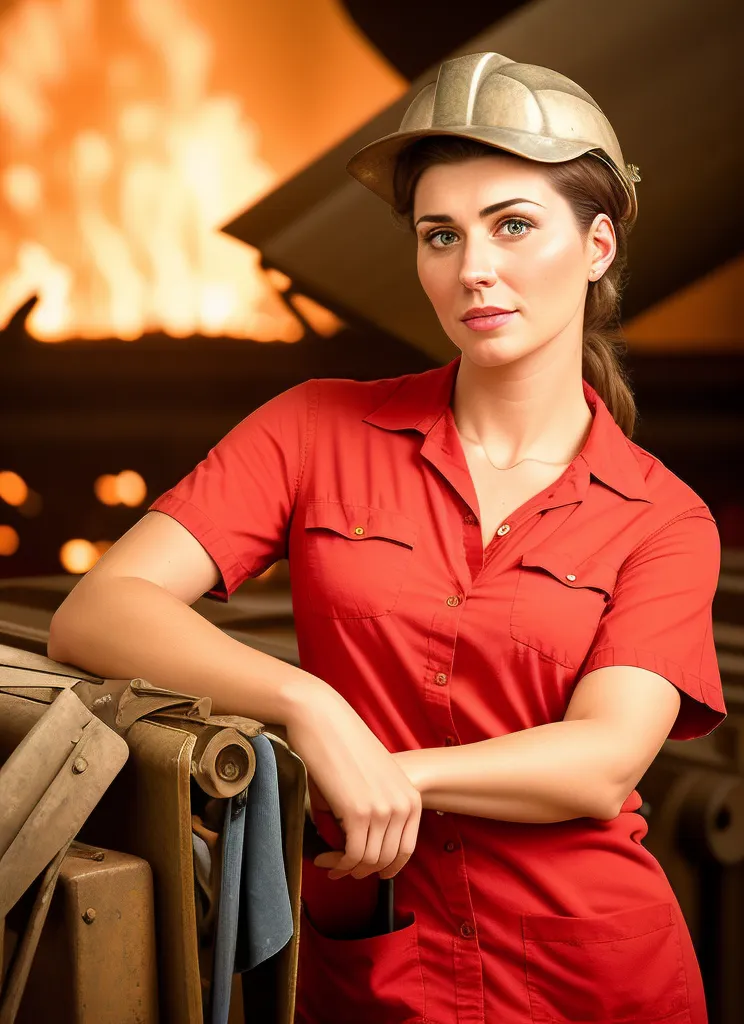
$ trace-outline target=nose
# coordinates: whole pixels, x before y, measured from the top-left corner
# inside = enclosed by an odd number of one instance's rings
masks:
[[[498,275],[494,265],[493,252],[487,247],[471,244],[463,247],[459,278],[461,283],[470,290],[486,289],[492,287],[498,279]]]

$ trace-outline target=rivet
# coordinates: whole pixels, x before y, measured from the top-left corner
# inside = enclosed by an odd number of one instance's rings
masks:
[[[232,781],[237,778],[240,772],[240,768],[235,761],[230,760],[219,764],[218,769],[218,773],[221,778],[227,781]]]
[[[365,531],[363,527],[359,526],[355,528],[354,533],[357,535],[362,535],[366,532]]]
[[[72,766],[72,770],[74,774],[81,774],[87,770],[88,764],[87,760],[83,757],[79,757],[74,760]]]
[[[94,922],[96,918],[96,909],[91,907],[86,909],[82,916],[85,923],[90,924]]]

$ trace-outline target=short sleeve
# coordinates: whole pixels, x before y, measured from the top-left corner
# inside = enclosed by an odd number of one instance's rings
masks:
[[[726,713],[712,630],[712,605],[720,568],[720,540],[715,522],[704,507],[684,513],[671,521],[639,545],[624,563],[619,573],[611,602],[601,622],[590,653],[582,668],[581,676],[603,667],[622,665],[644,668],[666,678],[681,691],[681,707],[669,738],[683,740],[707,735],[725,719]]]
[[[150,505],[148,509],[166,513],[182,524],[202,545],[218,566],[222,579],[205,595],[224,602],[245,579],[258,575],[287,553],[287,533],[309,448],[313,441],[318,380],[310,380],[285,391],[256,409],[227,433],[192,471]]]

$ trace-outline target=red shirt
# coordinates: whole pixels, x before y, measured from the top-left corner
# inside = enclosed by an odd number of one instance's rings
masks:
[[[681,691],[682,705],[670,738],[686,739],[707,734],[726,717],[711,628],[711,604],[717,582],[720,550],[716,525],[703,500],[656,459],[626,438],[593,388],[583,385],[594,422],[585,445],[558,480],[514,511],[483,551],[477,498],[450,409],[460,358],[428,372],[369,382],[314,379],[282,393],[249,415],[222,439],[193,471],[151,506],[176,518],[204,545],[223,575],[210,596],[225,600],[241,582],[288,556],[300,663],[339,691],[390,751],[470,743],[562,719],[577,681],[591,670],[610,665],[637,666],[661,674]],[[378,878],[327,880],[327,871],[305,861],[296,1024],[524,1024],[532,1022],[649,1020],[665,1017],[665,1024],[705,1024],[699,969],[679,906],[659,862],[640,844],[647,831],[636,790],[613,821],[582,817],[558,823],[519,823],[425,810],[414,855],[395,879],[396,932],[362,939],[332,939],[333,928],[360,922],[368,912]],[[328,839],[335,838],[333,818],[318,814]]]

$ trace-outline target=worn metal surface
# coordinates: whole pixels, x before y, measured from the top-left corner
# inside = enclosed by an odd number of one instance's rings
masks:
[[[0,773],[0,786],[8,795],[8,821],[15,834],[4,828],[3,851],[0,860],[0,919],[4,916],[62,847],[74,837],[128,757],[127,743],[91,714],[70,690],[62,690],[52,705],[40,705],[42,712],[34,726],[18,742]],[[11,713],[10,733],[18,718]],[[0,822],[6,818],[5,805],[0,812]],[[48,748],[51,771],[45,765]],[[31,778],[39,772],[40,784]]]
[[[17,1024],[151,1024],[158,1023],[153,884],[150,868],[144,860],[123,853],[74,843],[62,863],[59,878],[17,1018]]]

